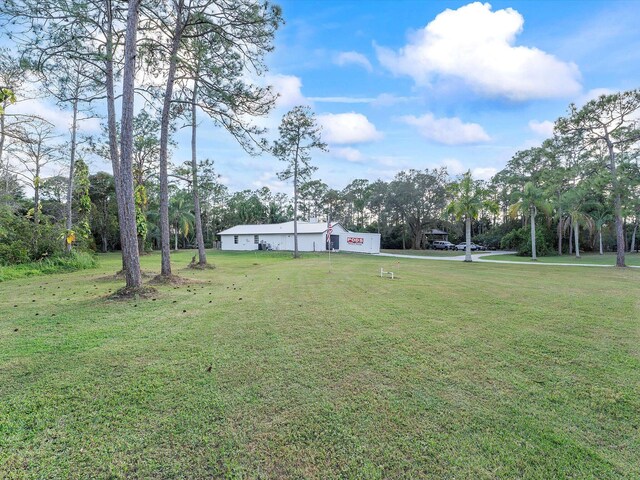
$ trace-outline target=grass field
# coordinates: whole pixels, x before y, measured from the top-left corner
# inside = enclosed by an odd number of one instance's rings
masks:
[[[216,270],[194,271],[183,269],[194,253],[174,254],[175,272],[194,281],[186,285],[159,287],[155,300],[110,301],[105,297],[122,284],[107,277],[121,267],[118,255],[101,256],[98,269],[8,281],[0,284],[0,478],[532,478],[640,478],[640,270],[562,268],[476,263],[424,261],[332,254],[330,274],[327,255],[307,255],[296,261],[279,252],[210,254]],[[157,270],[158,255],[143,257],[144,269]],[[377,277],[380,267],[397,272],[397,281]]]
[[[559,256],[539,257],[537,261],[541,263],[557,263],[580,264],[586,264],[609,265],[614,266],[616,262],[616,253],[606,253],[602,255],[591,253],[583,253],[579,259],[574,256],[563,255]],[[514,255],[491,255],[483,257],[484,260],[496,260],[526,262],[530,262],[532,258]],[[627,253],[625,256],[625,263],[629,266],[640,266],[640,255],[637,253]]]
[[[453,257],[463,255],[466,253],[463,251],[433,250],[420,250],[404,249],[406,250],[398,249],[382,249],[381,252],[384,253],[389,253],[403,255],[401,254],[408,255],[433,256],[438,257]]]

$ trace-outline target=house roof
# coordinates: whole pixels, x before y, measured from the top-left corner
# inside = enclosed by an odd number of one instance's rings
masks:
[[[433,229],[425,231],[425,234],[430,235],[445,235],[449,234],[445,231],[437,229]]]
[[[236,235],[281,234],[293,234],[294,222],[290,221],[285,223],[273,224],[243,225],[238,225],[217,233],[219,235]],[[325,233],[327,229],[327,224],[323,222],[313,223],[298,221],[298,234],[312,234]],[[348,231],[337,222],[332,222],[332,228],[338,227],[339,231],[344,232]]]

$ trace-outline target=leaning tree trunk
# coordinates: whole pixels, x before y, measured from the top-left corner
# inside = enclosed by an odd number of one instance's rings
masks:
[[[574,229],[575,245],[575,254],[576,258],[582,258],[580,257],[579,236],[579,226],[578,222],[573,222]]]
[[[122,105],[120,159],[120,192],[123,205],[123,216],[120,220],[120,225],[123,259],[125,268],[126,288],[139,288],[142,284],[138,251],[136,217],[132,164],[133,156],[133,120],[135,92],[135,80],[137,44],[137,33],[139,14],[139,1],[129,1],[124,55],[125,59],[122,81]]]
[[[531,211],[531,234],[532,256],[532,261],[537,261],[537,256],[536,237],[535,222],[535,218],[537,211],[538,210],[534,207]]]
[[[467,217],[466,219],[465,226],[466,243],[465,250],[465,262],[470,262],[472,261],[471,252],[471,217]]]
[[[168,73],[161,118],[160,159],[159,163],[160,171],[160,220],[161,242],[161,275],[167,277],[171,276],[170,251],[169,214],[168,173],[168,152],[170,109],[172,100],[175,77],[177,65],[177,54],[180,46],[182,23],[182,12],[184,4],[184,0],[180,0],[177,9],[177,18],[170,52]]]
[[[198,265],[203,266],[207,263],[204,240],[203,234],[201,209],[199,197],[199,191],[197,169],[197,153],[196,149],[197,143],[197,107],[198,79],[197,74],[194,80],[192,103],[192,134],[191,143],[192,157],[191,161],[192,179],[192,186],[194,203],[195,223],[196,239],[198,251]]]

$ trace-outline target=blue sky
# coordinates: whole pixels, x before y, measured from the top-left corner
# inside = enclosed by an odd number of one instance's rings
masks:
[[[447,166],[453,176],[470,168],[476,177],[488,178],[503,167],[515,151],[537,145],[550,134],[551,122],[564,113],[570,102],[581,103],[599,93],[636,88],[640,77],[640,1],[551,0],[542,1],[474,3],[453,1],[400,0],[350,1],[280,0],[286,24],[277,32],[275,51],[267,57],[269,71],[265,79],[282,95],[271,117],[258,120],[275,134],[282,115],[297,103],[311,106],[323,128],[323,136],[331,151],[314,155],[313,163],[319,167],[315,176],[335,188],[342,188],[355,178],[390,180],[398,170],[412,168],[419,169]],[[269,154],[250,158],[226,134],[203,119],[199,135],[199,157],[213,159],[224,182],[233,190],[266,186],[278,191],[289,191],[291,187],[278,181],[275,175],[283,166]],[[190,158],[188,131],[178,131],[174,163]],[[96,161],[91,169],[107,168]]]
[[[278,33],[275,51],[268,58],[269,80],[282,95],[277,109],[265,124],[275,130],[283,112],[299,102],[310,105],[318,116],[331,152],[313,156],[319,169],[315,176],[340,189],[355,178],[390,180],[399,169],[447,166],[454,176],[470,168],[477,177],[488,178],[503,167],[515,151],[538,144],[550,134],[551,122],[564,113],[570,102],[581,103],[597,93],[636,88],[640,77],[640,1],[541,1],[484,3],[419,1],[332,1],[286,0],[281,3],[286,23]],[[230,188],[254,188],[265,185],[278,190],[288,190],[274,176],[281,166],[267,155],[252,160],[219,135],[211,132],[201,154],[212,157]]]

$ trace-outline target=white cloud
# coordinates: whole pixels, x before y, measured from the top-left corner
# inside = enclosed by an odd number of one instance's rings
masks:
[[[62,134],[66,134],[71,127],[73,116],[71,111],[62,110],[47,102],[39,99],[34,98],[21,101],[10,107],[7,113],[29,115],[36,116],[44,119],[54,125],[55,129]],[[85,133],[97,133],[101,131],[100,122],[99,118],[87,118],[78,122],[78,131]],[[80,114],[80,120],[83,114]]]
[[[515,100],[524,100],[534,98],[563,97],[577,95],[581,89],[579,70],[575,64],[560,61],[552,55],[535,48],[514,45],[516,37],[522,30],[524,22],[523,16],[514,9],[508,8],[493,12],[489,3],[474,2],[456,10],[446,9],[425,27],[412,35],[408,44],[397,52],[387,48],[376,46],[378,58],[381,64],[397,75],[409,75],[418,85],[428,85],[435,76],[460,78],[477,91],[484,94],[502,96]]]
[[[419,98],[415,97],[397,96],[392,94],[384,93],[379,95],[373,100],[372,104],[373,106],[382,107],[390,106],[402,103],[405,103],[417,100]]]
[[[423,137],[438,143],[449,145],[476,144],[490,141],[490,137],[485,131],[482,126],[476,123],[464,123],[458,117],[444,118],[435,118],[432,113],[428,113],[419,117],[411,116],[403,116],[399,120],[409,125],[414,126]]]
[[[264,187],[268,187],[272,192],[278,192],[289,191],[286,183],[278,179],[277,173],[273,172],[264,172],[260,175],[259,179],[252,182],[252,186],[257,189]]]
[[[447,168],[448,173],[453,176],[463,174],[468,170],[459,160],[451,158],[452,159],[446,159],[442,160],[438,166],[442,166]]]
[[[279,108],[288,108],[299,105],[309,105],[309,100],[305,98],[301,91],[302,86],[302,82],[300,78],[296,76],[277,74],[275,75],[268,75],[267,80],[268,84],[272,85],[274,90],[279,96],[276,102],[276,106]]]
[[[546,120],[540,122],[535,120],[531,120],[528,125],[531,130],[538,135],[544,137],[549,137],[553,136],[554,128],[554,122]]]
[[[329,97],[311,97],[308,99],[315,102],[324,103],[343,103],[347,104],[356,103],[371,103],[375,101],[375,98],[365,97],[358,97],[336,96]]]
[[[324,114],[317,117],[318,122],[322,127],[322,137],[324,141],[330,144],[349,144],[366,143],[381,139],[383,135],[379,132],[373,124],[362,114],[351,112],[352,113],[332,114]]]
[[[577,106],[582,106],[588,102],[595,99],[599,98],[600,96],[613,94],[615,91],[611,89],[607,88],[596,88],[588,91],[579,97],[576,102]]]
[[[477,167],[472,169],[472,176],[474,179],[485,180],[490,180],[494,176],[495,176],[498,171],[495,167]]]
[[[360,53],[353,51],[349,51],[347,52],[342,52],[337,55],[335,59],[335,63],[340,66],[349,65],[351,64],[360,66],[371,72],[373,69],[371,64],[367,57]]]
[[[473,167],[467,167],[460,161],[454,158],[449,158],[441,161],[432,168],[441,167],[446,167],[450,176],[457,176],[465,173],[469,170],[471,170],[472,178],[479,180],[489,180],[499,171],[493,167],[485,167],[481,166]]]
[[[364,161],[364,157],[362,153],[358,150],[354,148],[350,147],[346,147],[342,148],[333,148],[330,152],[336,157],[344,159],[350,162],[356,163],[360,163]]]
[[[377,107],[390,106],[401,103],[406,103],[420,99],[417,97],[397,96],[392,94],[384,93],[374,97],[361,97],[339,96],[313,97],[309,97],[308,100],[320,103],[333,103],[356,104],[370,104]]]

